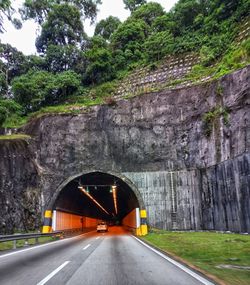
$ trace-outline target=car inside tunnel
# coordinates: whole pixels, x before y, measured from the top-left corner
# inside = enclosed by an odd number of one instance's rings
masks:
[[[113,175],[101,172],[92,172],[75,178],[66,185],[60,192],[54,204],[53,209],[54,210],[66,212],[74,214],[117,223],[120,223],[126,215],[136,208],[139,208],[139,203],[135,194],[131,188],[124,180]]]

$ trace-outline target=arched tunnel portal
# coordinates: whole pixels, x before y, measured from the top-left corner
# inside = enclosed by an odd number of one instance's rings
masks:
[[[96,171],[91,171],[93,172],[84,173],[68,178],[65,182],[61,184],[55,192],[51,200],[47,209],[54,213],[64,213],[65,218],[68,214],[74,215],[74,217],[86,217],[91,219],[95,219],[95,221],[103,220],[114,223],[119,224],[131,213],[135,211],[135,209],[146,209],[140,193],[136,186],[125,176],[121,174]]]

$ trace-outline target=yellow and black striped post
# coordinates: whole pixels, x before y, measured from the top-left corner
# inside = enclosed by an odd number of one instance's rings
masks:
[[[52,230],[52,211],[50,210],[46,210],[44,214],[44,221],[43,226],[42,233],[50,233]]]
[[[136,230],[136,235],[141,236],[147,235],[148,233],[148,229],[146,221],[147,221],[147,215],[146,210],[140,210],[140,228],[139,226]]]
[[[141,224],[141,235],[143,236],[148,234],[148,229],[146,221],[147,219],[147,215],[146,210],[140,210]]]

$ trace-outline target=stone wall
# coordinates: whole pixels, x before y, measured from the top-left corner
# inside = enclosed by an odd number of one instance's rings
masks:
[[[200,56],[196,54],[192,53],[187,53],[189,54],[178,56],[170,56],[166,57],[164,61],[158,66],[152,70],[145,68],[141,68],[137,70],[130,76],[123,80],[118,89],[116,93],[116,98],[134,95],[140,93],[144,93],[155,88],[159,89],[164,88],[172,89],[174,84],[172,86],[171,82],[179,80],[184,78],[187,73],[191,71],[192,67],[200,62]],[[182,87],[191,85],[191,83],[187,80],[181,84],[178,84],[178,87]],[[203,81],[208,80],[210,76],[200,80]]]
[[[228,160],[218,165],[205,169],[200,169],[187,171],[163,172],[152,172],[124,173],[138,188],[142,194],[148,214],[148,221],[150,226],[166,229],[189,230],[214,230],[221,231],[250,232],[250,154],[244,154],[233,160]]]

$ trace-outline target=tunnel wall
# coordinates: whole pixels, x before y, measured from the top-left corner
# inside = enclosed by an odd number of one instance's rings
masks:
[[[133,210],[124,217],[122,221],[122,225],[129,229],[130,230],[134,230],[140,226],[140,222],[139,224],[138,220],[140,217],[139,208],[136,208]]]
[[[142,194],[148,214],[148,221],[150,226],[165,229],[204,230],[232,231],[239,232],[250,232],[250,177],[249,173],[250,165],[250,154],[245,154],[238,157],[234,160],[229,160],[215,166],[205,169],[185,171],[167,172],[150,172],[124,173],[138,188]]]
[[[142,194],[145,204],[148,216],[148,222],[150,226],[165,229],[201,229],[201,207],[198,206],[201,202],[200,197],[199,187],[196,187],[199,180],[198,172],[194,171],[163,172],[123,173],[136,184]]]
[[[68,213],[56,210],[57,211],[53,211],[52,224],[52,228],[54,231],[57,230],[61,230],[78,229],[95,227],[97,224],[97,219],[95,219],[88,217],[78,215],[70,213]]]
[[[148,211],[148,218],[150,225],[168,229],[215,229],[250,232],[249,225],[249,172],[250,138],[250,91],[250,65],[218,80],[195,86],[145,94],[133,98],[116,101],[114,105],[102,105],[79,109],[79,114],[48,114],[32,120],[21,130],[33,138],[28,142],[16,143],[1,142],[0,156],[6,158],[1,161],[1,202],[4,207],[0,211],[1,223],[16,225],[15,216],[23,216],[27,224],[34,213],[41,217],[38,213],[48,207],[57,191],[70,177],[94,171],[109,173],[125,174],[139,192]],[[30,188],[36,197],[35,202],[27,212],[19,197],[25,197]],[[17,154],[26,154],[29,159],[25,161]],[[6,210],[7,200],[11,202]],[[20,223],[20,227],[24,227],[26,223]]]

